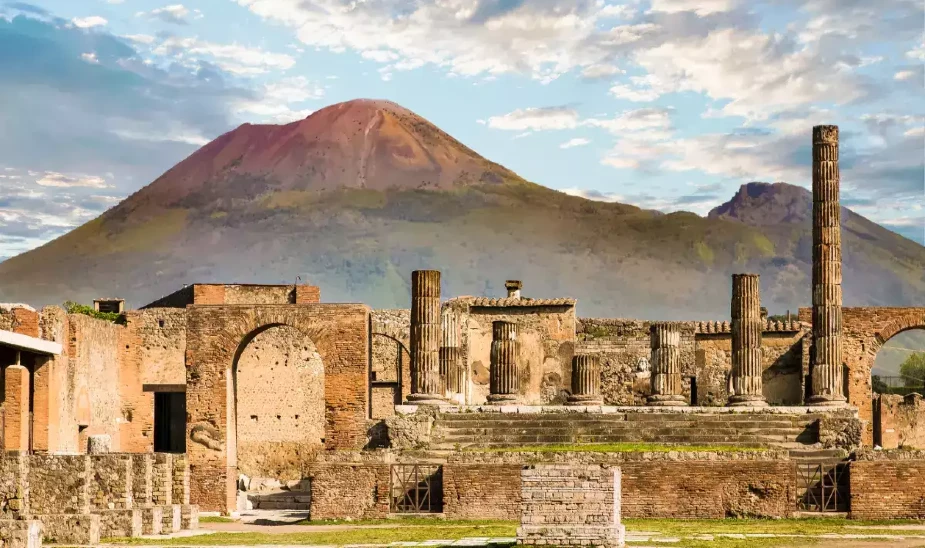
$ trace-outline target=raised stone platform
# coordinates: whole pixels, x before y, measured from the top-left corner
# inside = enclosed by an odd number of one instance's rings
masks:
[[[621,493],[621,469],[596,465],[532,465],[521,470],[521,525],[517,531],[517,545],[586,546],[616,548],[624,546],[625,530],[621,523],[620,513]]]
[[[822,435],[822,429],[834,424],[859,423],[855,408],[823,409],[816,407],[768,407],[764,408],[724,407],[666,407],[568,406],[442,406],[433,417],[428,445],[435,450],[471,447],[504,447],[554,444],[633,443],[670,443],[692,445],[730,445],[746,447],[774,447],[794,450],[838,445],[820,441],[838,437]],[[414,416],[420,408],[413,406],[399,406],[398,411],[406,416]]]

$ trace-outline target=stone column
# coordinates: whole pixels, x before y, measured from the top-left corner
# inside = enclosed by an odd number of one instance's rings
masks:
[[[4,372],[5,410],[4,417],[5,421],[4,444],[4,450],[18,452],[30,450],[29,443],[29,409],[30,387],[30,374],[28,369],[20,364],[20,353],[16,351],[16,363],[7,367]]]
[[[761,314],[759,283],[759,276],[755,274],[732,274],[731,325],[732,363],[730,385],[729,406],[768,406],[762,391],[762,379],[763,369],[762,364],[761,341],[764,323]]]
[[[600,365],[598,356],[594,355],[579,354],[572,357],[571,380],[571,389],[572,393],[568,398],[566,405],[602,405],[603,401],[600,395]]]
[[[814,126],[812,136],[812,152],[813,156],[812,179],[813,202],[812,329],[813,337],[811,361],[811,396],[807,403],[811,405],[840,405],[846,402],[842,382],[842,288],[839,191],[840,179],[838,161],[838,126]]]
[[[523,285],[520,280],[507,280],[505,283],[505,287],[507,291],[507,298],[521,298],[521,292]]]
[[[444,391],[446,395],[461,393],[463,384],[460,364],[461,352],[459,345],[459,339],[458,316],[450,311],[443,315],[442,338],[442,344],[440,350],[440,374],[444,382]]]
[[[439,361],[439,351],[441,343],[440,294],[440,272],[432,270],[412,271],[412,293],[410,346],[411,362],[411,392],[408,396],[408,404],[429,404],[434,405],[446,403],[442,397]]]
[[[650,327],[651,363],[651,374],[650,379],[652,395],[647,398],[647,404],[653,406],[683,406],[687,404],[682,393],[680,357],[680,325],[672,322],[653,323]]]
[[[503,321],[494,321],[493,326],[493,337],[491,345],[490,364],[490,393],[487,397],[488,403],[497,405],[517,403],[519,395],[519,372],[517,366],[518,352],[517,327],[515,323]]]

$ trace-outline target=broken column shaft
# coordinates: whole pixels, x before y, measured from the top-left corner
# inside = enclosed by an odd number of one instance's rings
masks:
[[[461,351],[459,343],[458,317],[450,311],[443,315],[442,336],[443,340],[440,350],[440,373],[444,386],[444,393],[448,395],[461,393],[463,386],[461,364],[460,365]]]
[[[763,372],[761,343],[763,328],[763,323],[760,302],[759,276],[755,274],[732,274],[731,330],[732,360],[729,406],[768,406],[763,394],[762,377]]]
[[[680,325],[672,322],[653,323],[650,328],[651,364],[651,394],[647,399],[647,404],[654,406],[683,406],[687,404],[682,392],[680,349]]]
[[[812,136],[813,169],[812,175],[813,209],[812,323],[813,341],[812,345],[811,396],[807,403],[811,405],[842,405],[846,400],[842,385],[842,289],[839,186],[840,182],[838,159],[838,126],[814,126]]]
[[[517,402],[519,393],[519,372],[517,366],[518,351],[517,330],[516,324],[504,321],[494,321],[492,327],[493,335],[490,358],[490,393],[487,398],[489,404],[512,404]]]
[[[572,357],[571,380],[571,394],[568,398],[566,405],[599,405],[603,403],[600,393],[600,368],[598,356],[593,355],[579,354]]]
[[[440,289],[440,272],[432,270],[419,270],[412,272],[411,336],[410,341],[411,365],[411,392],[408,396],[408,404],[445,404],[442,396],[439,361],[439,351],[441,344]]]

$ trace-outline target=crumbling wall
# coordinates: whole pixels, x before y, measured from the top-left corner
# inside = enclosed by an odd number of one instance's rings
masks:
[[[126,328],[136,333],[140,342],[141,384],[185,385],[186,379],[184,356],[186,345],[186,308],[149,308],[142,310],[126,312]]]
[[[520,472],[523,466],[518,464],[485,465],[481,464],[455,464],[443,466],[444,512],[455,519],[486,519],[515,520],[519,519],[521,498],[520,479]]]
[[[288,304],[294,302],[294,287],[291,285],[224,285],[224,304],[232,305],[243,304]]]
[[[315,520],[332,519],[344,519],[381,518],[389,515],[390,469],[388,464],[380,463],[369,463],[339,464],[317,463],[311,466],[310,472],[312,491],[311,518]]]
[[[524,404],[563,404],[568,395],[571,381],[571,360],[575,350],[576,336],[576,320],[574,306],[522,306],[471,306],[460,325],[465,332],[464,358],[469,375],[469,392],[467,400],[470,404],[484,403],[490,390],[489,383],[490,356],[492,337],[492,325],[494,321],[505,321],[517,323],[519,350],[517,365],[520,377],[520,396]]]
[[[125,454],[90,455],[90,479],[89,490],[91,511],[120,510],[133,508],[133,464],[131,455]]]
[[[385,418],[394,414],[394,405],[405,400],[410,391],[410,309],[391,309],[371,311],[371,367],[372,419]]]
[[[875,421],[879,421],[879,433],[875,433],[874,437],[875,443],[879,443],[883,449],[894,449],[899,447],[925,449],[925,402],[921,395],[913,393],[905,397],[898,395],[878,395],[874,401],[874,411]]]
[[[90,495],[91,462],[89,455],[31,455],[28,460],[29,512],[34,515],[51,514],[88,514],[91,508]]]
[[[86,442],[88,435],[110,435],[113,451],[121,451],[120,432],[120,423],[131,418],[124,415],[120,391],[122,383],[132,381],[122,378],[120,371],[124,351],[121,347],[123,326],[79,314],[69,314],[68,318],[69,334],[68,358],[74,362],[70,368],[75,376],[74,387],[78,398],[86,397],[89,409],[89,424],[79,432],[77,451],[86,452]]]
[[[237,405],[237,451],[239,472],[252,477],[265,477],[294,480],[301,478],[305,463],[320,446],[324,437],[324,365],[312,341],[297,329],[289,326],[277,326],[262,331],[247,344],[237,361],[235,371],[235,382]]]
[[[925,491],[922,486],[925,475],[925,451],[878,451],[858,454],[857,461],[851,462],[849,475],[851,498],[851,508],[850,519],[925,519]]]

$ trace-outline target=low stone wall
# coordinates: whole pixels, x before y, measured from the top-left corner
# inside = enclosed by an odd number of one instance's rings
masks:
[[[514,520],[519,515],[521,499],[520,473],[523,466],[518,464],[485,465],[481,464],[447,464],[443,468],[444,506],[444,513],[456,519],[495,519]]]
[[[897,395],[880,395],[874,399],[873,421],[875,425],[874,444],[879,445],[884,449],[894,449],[899,447],[925,449],[925,399],[920,395],[914,393],[904,397]]]
[[[319,463],[312,466],[310,470],[312,496],[311,511],[311,520],[330,519],[345,519],[378,518],[387,516],[389,512],[389,491],[390,469],[388,464],[378,463]]]
[[[89,514],[91,509],[89,490],[91,471],[91,461],[89,455],[31,455],[28,462],[28,513],[37,515],[52,514]]]
[[[898,451],[896,455],[860,455],[860,459],[850,464],[851,514],[851,519],[925,519],[925,451],[914,452]]]
[[[133,507],[133,495],[132,482],[133,478],[132,457],[126,454],[107,454],[105,455],[96,455],[89,457],[91,462],[90,499],[90,511],[123,510]]]

